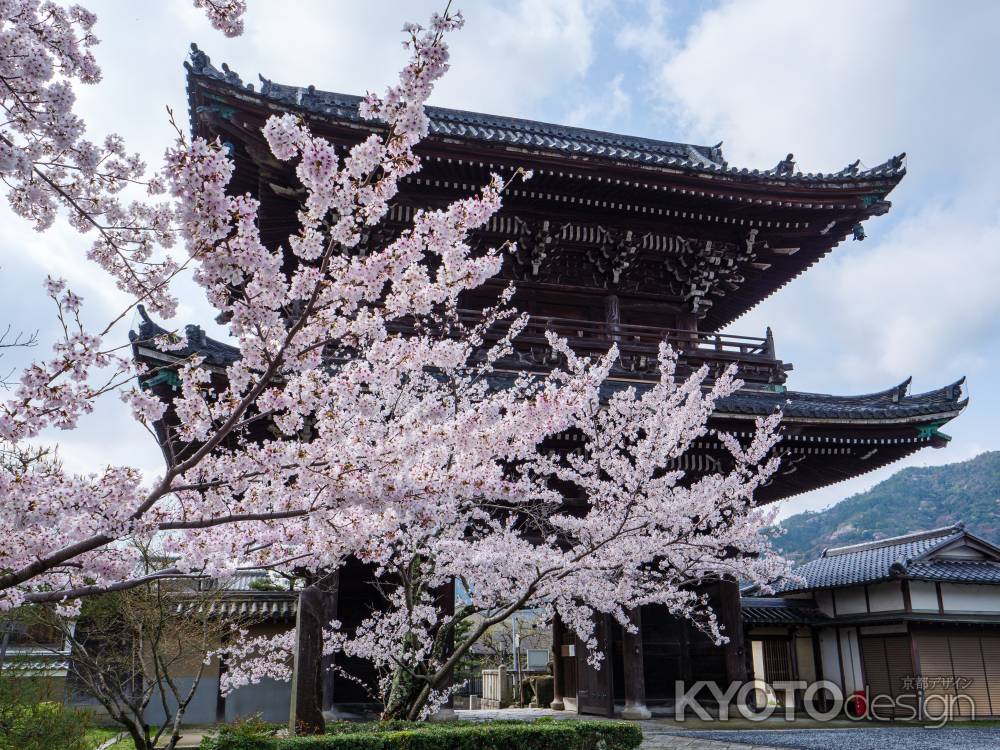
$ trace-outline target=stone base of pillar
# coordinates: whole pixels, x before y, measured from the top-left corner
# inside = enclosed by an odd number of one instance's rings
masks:
[[[651,718],[651,713],[645,705],[641,704],[633,704],[625,707],[621,714],[621,719],[632,720],[647,720]]]
[[[435,713],[429,717],[429,721],[448,721],[455,720],[459,717],[454,709],[446,706],[441,708]]]
[[[349,710],[335,706],[322,712],[324,720],[329,722],[344,721],[363,721],[366,717],[363,711]]]
[[[563,701],[559,700],[560,701],[554,701],[550,704],[549,708],[552,710],[556,710],[560,711],[565,710],[565,705]]]

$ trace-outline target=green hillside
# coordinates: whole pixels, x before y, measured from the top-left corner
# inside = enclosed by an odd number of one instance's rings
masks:
[[[777,546],[794,561],[801,562],[820,556],[824,548],[883,538],[963,522],[969,531],[992,541],[1000,542],[1000,450],[984,453],[968,461],[940,466],[905,468],[869,490],[846,499],[822,511],[806,512],[786,518],[781,524],[787,532],[777,540]]]

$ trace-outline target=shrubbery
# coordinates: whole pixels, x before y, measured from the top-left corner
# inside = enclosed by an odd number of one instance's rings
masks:
[[[540,719],[532,722],[510,721],[425,723],[415,722],[338,722],[330,725],[326,735],[297,737],[277,737],[273,729],[247,723],[223,727],[215,734],[205,738],[200,746],[203,750],[633,750],[641,744],[642,736],[639,726],[626,722]]]
[[[86,712],[65,708],[61,703],[45,700],[47,693],[43,682],[24,677],[0,681],[0,750],[87,750],[85,736],[90,723]]]

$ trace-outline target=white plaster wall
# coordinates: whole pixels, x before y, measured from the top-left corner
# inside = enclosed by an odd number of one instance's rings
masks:
[[[872,612],[899,611],[906,609],[900,580],[887,582],[869,585],[868,590],[869,607]]]
[[[945,612],[1000,612],[1000,586],[959,584],[941,584],[942,601]]]
[[[937,558],[956,559],[969,559],[980,560],[985,559],[985,555],[981,551],[965,545],[955,545],[939,552],[933,556]]]
[[[837,647],[837,637],[835,628],[824,628],[819,631],[820,654],[823,678],[843,687],[843,683]]]
[[[822,590],[815,593],[815,599],[817,606],[822,613],[830,617],[834,616],[833,603],[833,593],[829,590]]]
[[[752,652],[753,675],[755,680],[767,681],[765,673],[764,664],[763,642],[758,640],[751,642]]]
[[[913,611],[925,611],[938,612],[938,603],[935,583],[926,581],[910,581],[909,583],[911,606]]]
[[[815,658],[812,637],[807,635],[803,637],[798,636],[794,639],[799,676],[799,679],[812,683],[816,680]]]
[[[852,587],[854,588],[838,589],[834,591],[837,615],[865,613],[867,610],[864,587]]]
[[[844,666],[844,685],[845,695],[849,695],[857,690],[863,689],[863,681],[860,649],[856,631],[852,628],[840,631],[840,641],[841,655]]]

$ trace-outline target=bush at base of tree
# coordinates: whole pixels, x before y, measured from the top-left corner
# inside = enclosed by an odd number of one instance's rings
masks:
[[[58,702],[47,700],[49,691],[45,681],[22,677],[0,680],[0,750],[88,750],[85,736],[90,724],[90,716],[85,712],[67,708]]]
[[[415,722],[339,722],[331,725],[325,735],[280,738],[260,725],[244,724],[223,728],[202,741],[201,750],[596,750],[635,750],[643,740],[639,726],[628,722],[540,719],[532,722],[510,721],[427,723]]]

